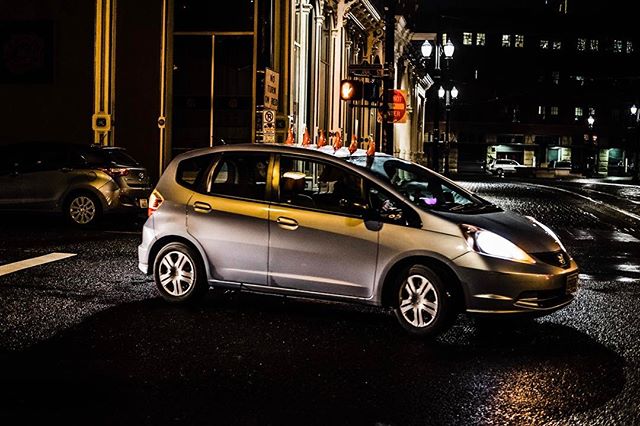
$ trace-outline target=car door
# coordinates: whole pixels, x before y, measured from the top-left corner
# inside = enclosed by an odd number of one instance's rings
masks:
[[[29,209],[48,210],[54,209],[69,186],[68,150],[66,146],[59,144],[44,144],[35,146],[36,148],[24,154],[20,162],[24,207]]]
[[[194,194],[188,203],[187,220],[187,230],[204,248],[214,278],[221,281],[267,285],[268,261],[268,196],[267,174],[271,159],[270,153],[227,152],[216,160],[207,180]]]
[[[360,214],[365,203],[363,178],[347,169],[330,163],[302,157],[282,155],[278,164],[274,169],[274,183],[278,189],[269,213],[270,238],[269,243],[269,277],[271,286],[317,293],[366,298],[371,296],[374,282],[378,244],[378,231],[367,229]]]

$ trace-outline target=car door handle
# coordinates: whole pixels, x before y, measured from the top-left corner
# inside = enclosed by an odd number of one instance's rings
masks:
[[[297,221],[293,219],[284,217],[278,217],[276,221],[278,225],[279,226],[284,229],[291,230],[296,230],[299,226]]]
[[[206,213],[204,214],[211,212],[212,208],[210,204],[204,202],[196,201],[193,206],[195,212],[202,213]]]

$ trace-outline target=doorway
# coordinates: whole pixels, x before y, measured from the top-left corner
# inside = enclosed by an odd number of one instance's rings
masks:
[[[252,120],[254,75],[253,68],[253,35],[240,33],[200,33],[175,33],[173,44],[173,96],[172,157],[188,150],[225,144],[248,143],[252,141]]]

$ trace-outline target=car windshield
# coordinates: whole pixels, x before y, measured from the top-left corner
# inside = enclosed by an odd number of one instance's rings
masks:
[[[442,211],[464,213],[484,212],[491,210],[495,211],[499,209],[487,201],[470,193],[427,169],[414,163],[389,156],[376,156],[372,158],[364,156],[352,156],[347,160],[355,165],[368,169],[383,180],[389,183],[407,200],[421,209],[431,211]]]

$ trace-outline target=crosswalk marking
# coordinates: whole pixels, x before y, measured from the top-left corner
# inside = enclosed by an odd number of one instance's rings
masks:
[[[65,259],[71,257],[76,256],[76,254],[70,253],[58,253],[54,252],[49,254],[16,262],[11,263],[4,265],[0,265],[0,276],[6,275],[14,272],[30,268],[36,266],[48,263]]]

